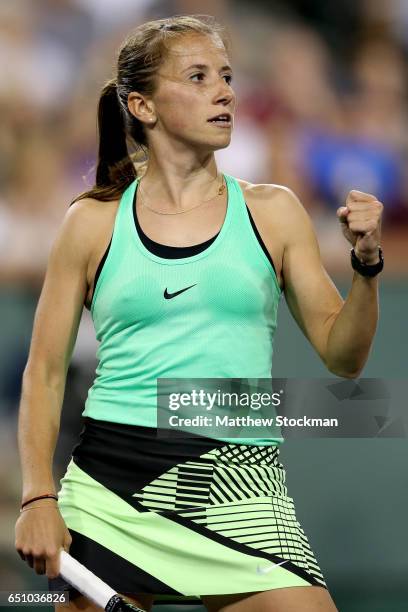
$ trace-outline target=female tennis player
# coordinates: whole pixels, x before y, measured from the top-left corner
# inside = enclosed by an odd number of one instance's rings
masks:
[[[365,364],[375,332],[378,315],[378,273],[381,269],[380,222],[383,205],[372,195],[353,190],[336,213],[346,239],[352,244],[352,287],[344,302],[323,267],[311,221],[298,199],[288,188],[271,184],[251,184],[218,171],[213,152],[230,144],[236,101],[225,33],[210,17],[178,16],[143,24],[121,45],[116,76],[104,86],[99,103],[99,157],[94,188],[78,197],[68,211],[53,246],[35,318],[31,348],[24,374],[19,423],[19,443],[23,474],[23,507],[16,526],[16,550],[38,574],[46,574],[52,587],[70,588],[58,582],[59,551],[63,548],[130,601],[149,611],[155,602],[202,602],[210,612],[332,612],[336,609],[285,486],[285,471],[278,458],[281,438],[233,439],[196,435],[186,440],[156,436],[156,384],[158,378],[270,378],[278,302],[283,291],[294,318],[329,370],[340,377],[356,378]],[[99,344],[97,373],[83,412],[85,424],[58,493],[52,474],[52,458],[58,433],[66,375],[84,303],[91,311]],[[85,597],[71,589],[69,610],[96,609]],[[139,167],[129,155],[127,145],[144,147],[148,162]]]

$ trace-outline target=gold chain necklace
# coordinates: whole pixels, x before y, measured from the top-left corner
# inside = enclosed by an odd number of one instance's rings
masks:
[[[153,212],[153,213],[161,215],[176,215],[185,213],[195,209],[223,194],[226,186],[224,182],[223,176],[221,173],[221,185],[219,186],[217,194],[211,198],[210,198],[199,203],[188,209],[180,211],[172,212],[167,212],[159,211],[150,207],[145,203],[145,199],[144,195],[142,195],[141,205]],[[144,192],[141,186],[141,182],[139,182],[139,188],[142,194],[144,194]],[[214,181],[218,178],[218,174],[214,180]]]

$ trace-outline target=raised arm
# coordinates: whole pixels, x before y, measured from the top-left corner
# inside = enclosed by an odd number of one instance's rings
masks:
[[[282,208],[280,231],[285,240],[282,268],[286,301],[294,318],[329,370],[340,377],[354,378],[359,375],[366,362],[376,329],[378,318],[378,277],[368,278],[354,271],[350,292],[344,301],[322,265],[318,243],[310,218],[298,199],[290,190],[281,189],[278,205]],[[378,261],[378,246],[380,238],[380,225],[382,206],[373,196],[354,191],[348,195],[346,206],[339,209],[337,215],[342,224],[344,235],[354,247],[360,259],[370,265]]]
[[[36,311],[29,355],[23,377],[18,427],[18,441],[22,473],[22,502],[43,494],[56,492],[52,469],[53,456],[59,431],[61,410],[68,367],[76,338],[87,288],[87,270],[91,246],[90,229],[92,225],[92,203],[84,200],[76,203],[68,211],[52,247],[42,291]],[[56,502],[50,498],[29,503],[20,515],[16,525],[16,548],[22,558],[40,574],[47,573],[48,577],[58,576],[58,552],[61,547],[68,549],[71,538],[59,512]]]

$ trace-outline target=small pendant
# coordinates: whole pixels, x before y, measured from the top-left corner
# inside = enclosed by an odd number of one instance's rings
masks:
[[[225,184],[223,184],[219,187],[218,194],[218,195],[222,195],[224,192],[225,188]]]

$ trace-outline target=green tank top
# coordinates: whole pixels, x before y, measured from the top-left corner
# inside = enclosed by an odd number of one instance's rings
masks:
[[[151,427],[157,427],[157,378],[271,378],[273,341],[281,292],[274,269],[262,248],[252,228],[241,187],[236,179],[224,173],[228,194],[226,215],[220,232],[207,248],[198,254],[177,259],[159,257],[148,250],[140,239],[134,220],[134,203],[139,179],[135,180],[122,195],[116,215],[110,248],[95,286],[91,307],[91,313],[99,345],[97,353],[98,364],[94,382],[88,393],[83,416],[112,422]],[[217,438],[231,443],[262,445],[281,444],[283,437],[267,438]]]

